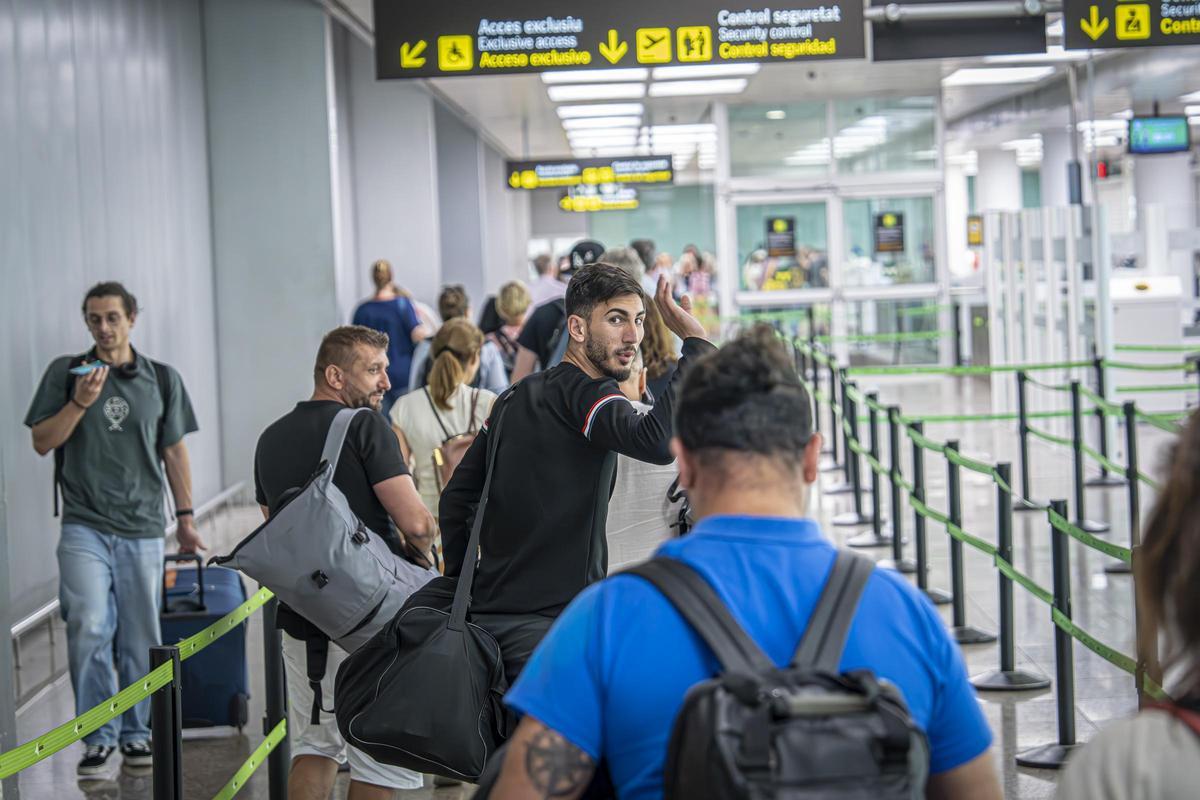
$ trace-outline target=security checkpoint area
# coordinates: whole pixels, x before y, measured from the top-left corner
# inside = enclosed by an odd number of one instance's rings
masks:
[[[13,265],[0,343],[12,370],[0,466],[0,798],[383,798],[920,796],[989,798],[1166,797],[1200,771],[1200,655],[1186,598],[1196,546],[1191,493],[1200,391],[1200,6],[1118,0],[868,0],[734,7],[706,0],[592,5],[516,0],[436,6],[384,0],[120,0],[50,4],[0,3],[0,158],[14,178],[2,225]],[[870,746],[846,745],[856,718],[886,706],[900,695],[902,748],[891,716]],[[654,714],[718,730],[705,760],[676,728],[653,730]],[[686,591],[654,571],[672,559],[694,568]],[[843,561],[864,574],[833,607]],[[755,466],[705,481],[731,452]],[[834,566],[812,567],[810,527]],[[742,702],[724,729],[703,715]],[[1144,725],[1176,725],[1157,739]]]

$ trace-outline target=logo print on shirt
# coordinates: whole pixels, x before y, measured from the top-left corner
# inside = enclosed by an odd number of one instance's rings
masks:
[[[108,398],[105,403],[103,409],[105,417],[110,421],[109,431],[123,431],[121,424],[128,416],[131,408],[125,399],[118,396]]]

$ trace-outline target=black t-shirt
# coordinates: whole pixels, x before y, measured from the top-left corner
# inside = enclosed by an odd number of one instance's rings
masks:
[[[516,343],[536,354],[540,365],[544,369],[553,353],[551,345],[555,333],[564,323],[566,316],[564,299],[558,299],[544,303],[535,309],[524,325]]]
[[[282,495],[290,489],[302,487],[318,468],[326,436],[334,418],[345,406],[333,401],[305,401],[297,404],[295,409],[268,427],[259,438],[256,450],[254,475],[257,502],[273,510],[279,505]],[[346,498],[353,513],[398,552],[398,540],[387,512],[373,490],[375,484],[397,476],[409,474],[401,454],[397,438],[381,413],[358,413],[350,424],[333,482]]]
[[[480,560],[472,593],[472,612],[557,615],[577,593],[607,573],[606,521],[615,474],[617,452],[650,463],[669,464],[675,387],[686,360],[714,349],[704,339],[685,340],[680,370],[648,414],[638,414],[612,378],[592,379],[573,364],[564,363],[526,378],[497,401],[492,410],[503,409],[491,489],[480,538]],[[485,477],[490,419],[455,471],[441,498],[439,513],[448,575],[460,574],[473,515]]]

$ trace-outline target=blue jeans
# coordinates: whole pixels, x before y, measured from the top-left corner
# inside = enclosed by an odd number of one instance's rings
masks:
[[[64,523],[57,552],[60,574],[60,603],[67,630],[69,664],[77,715],[89,710],[150,671],[149,648],[161,644],[159,617],[164,550],[164,538],[134,539],[105,533],[80,524]],[[84,738],[85,744],[110,746],[149,739],[149,703],[147,699]]]

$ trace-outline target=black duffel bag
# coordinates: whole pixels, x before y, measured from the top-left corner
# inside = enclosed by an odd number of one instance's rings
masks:
[[[334,698],[338,728],[346,741],[381,763],[471,782],[478,781],[490,757],[511,732],[511,720],[501,700],[508,687],[499,646],[492,634],[468,620],[471,587],[475,571],[480,533],[486,507],[500,430],[500,413],[492,413],[495,420],[489,431],[486,475],[459,578],[437,577],[412,595],[389,624],[342,663],[336,677]]]

